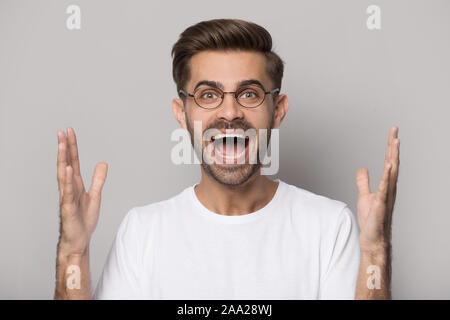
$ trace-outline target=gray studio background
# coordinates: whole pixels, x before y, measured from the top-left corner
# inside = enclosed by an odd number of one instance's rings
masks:
[[[393,226],[393,295],[395,299],[450,299],[450,211],[448,207],[450,87],[450,1],[333,1],[113,1],[10,1],[0,0],[0,104],[1,108],[0,183],[0,299],[52,299],[54,289],[56,244],[58,236],[58,197],[56,177],[57,131],[73,125],[78,136],[82,174],[88,187],[96,162],[106,161],[109,166],[98,227],[92,240],[91,261],[92,282],[95,287],[119,223],[130,208],[169,198],[200,179],[199,168],[194,165],[176,166],[170,162],[171,133],[178,125],[172,115],[171,100],[177,94],[171,75],[171,47],[185,28],[197,22],[214,18],[241,18],[261,24],[272,34],[276,50],[286,62],[282,91],[289,96],[290,108],[280,131],[281,147],[279,178],[305,189],[348,203],[355,215],[357,194],[355,175],[358,168],[368,167],[373,191],[377,188],[381,175],[389,127],[398,124],[401,143],[401,164]],[[66,27],[66,8],[73,3],[81,7],[81,30],[69,31]],[[381,6],[381,30],[371,31],[366,28],[366,8],[372,4]]]

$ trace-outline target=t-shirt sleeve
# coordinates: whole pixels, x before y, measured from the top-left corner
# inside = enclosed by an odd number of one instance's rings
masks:
[[[108,299],[112,300],[119,299],[138,299],[142,297],[139,283],[140,267],[140,258],[139,253],[142,245],[138,238],[138,218],[137,213],[133,207],[127,214],[122,221],[120,225],[109,253],[102,273],[93,296],[94,299]]]
[[[336,225],[335,231],[332,235],[332,239],[335,243],[332,245],[331,256],[329,260],[327,270],[321,280],[320,299],[326,300],[337,299],[335,300],[354,299],[360,261],[359,227],[356,218],[347,205],[342,210]]]

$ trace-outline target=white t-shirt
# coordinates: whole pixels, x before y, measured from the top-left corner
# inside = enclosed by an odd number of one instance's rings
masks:
[[[286,183],[278,179],[279,184],[272,200],[264,207],[252,213],[238,216],[228,216],[215,213],[203,206],[194,193],[195,185],[188,187],[177,195],[167,200],[131,209],[121,223],[94,294],[94,299],[304,299],[354,299],[357,275],[360,261],[359,228],[354,215],[345,203],[325,197]]]

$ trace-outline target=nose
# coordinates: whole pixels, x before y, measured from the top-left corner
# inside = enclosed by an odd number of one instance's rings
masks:
[[[220,118],[224,119],[231,122],[235,119],[242,118],[243,118],[244,114],[242,108],[238,103],[235,98],[234,93],[224,93],[224,98],[222,104],[218,109],[217,112],[217,117]]]

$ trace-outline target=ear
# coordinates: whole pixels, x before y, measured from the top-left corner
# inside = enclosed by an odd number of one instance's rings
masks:
[[[274,117],[273,128],[277,128],[279,127],[289,108],[288,99],[287,100],[287,95],[283,94],[282,94],[278,96],[275,107],[274,113]]]
[[[173,114],[175,118],[183,129],[187,130],[186,123],[186,118],[184,106],[182,99],[178,98],[174,98],[172,101],[172,108]]]

